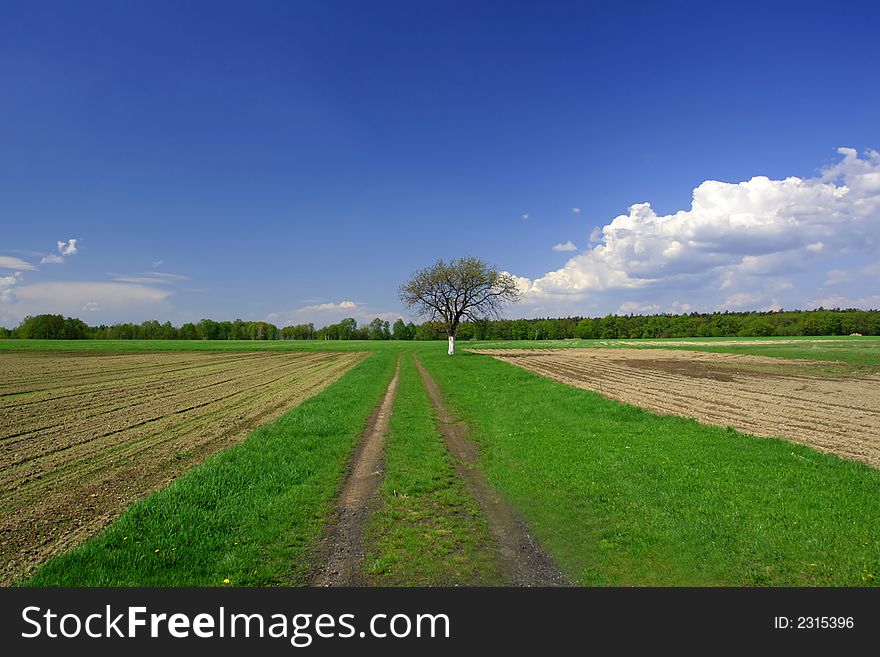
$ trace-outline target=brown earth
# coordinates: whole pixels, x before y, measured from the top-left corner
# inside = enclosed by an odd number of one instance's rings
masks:
[[[655,412],[693,418],[706,423],[733,427],[754,435],[779,437],[880,468],[880,376],[822,377],[816,369],[829,363],[733,354],[654,349],[622,349],[474,350],[561,382],[598,392],[605,396]]]
[[[504,562],[502,566],[506,571],[506,584],[510,586],[565,586],[570,584],[550,556],[531,535],[525,522],[489,484],[482,469],[478,465],[478,456],[476,446],[468,437],[467,427],[448,412],[444,404],[442,394],[437,384],[416,356],[415,363],[419,371],[438,419],[438,427],[450,452],[456,457],[455,468],[476,503],[485,512],[490,531],[497,543]]]
[[[350,461],[348,472],[336,504],[336,514],[326,527],[324,537],[317,547],[312,561],[320,566],[312,576],[314,586],[366,586],[366,581],[363,574],[363,562],[366,551],[364,540],[364,529],[377,499],[377,493],[384,477],[385,445],[399,377],[400,363],[399,357],[396,371],[380,404],[371,416]]]
[[[46,559],[77,544],[113,520],[135,500],[163,486],[211,454],[242,441],[252,429],[271,420],[321,390],[366,356],[362,353],[297,352],[277,353],[242,353],[188,352],[147,354],[12,352],[0,354],[0,464],[0,584],[9,584]]]

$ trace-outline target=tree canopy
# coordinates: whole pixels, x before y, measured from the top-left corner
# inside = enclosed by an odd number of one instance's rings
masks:
[[[446,262],[441,259],[431,266],[416,272],[411,279],[400,287],[399,294],[401,300],[410,308],[430,322],[436,321],[441,322],[449,339],[449,354],[454,353],[454,342],[459,325],[464,319],[476,322],[499,316],[505,304],[519,301],[520,293],[512,276],[475,257],[464,257]]]

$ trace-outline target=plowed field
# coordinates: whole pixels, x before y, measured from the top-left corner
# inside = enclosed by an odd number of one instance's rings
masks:
[[[362,353],[237,353],[181,352],[144,354],[23,352],[0,354],[0,584],[7,584],[42,561],[78,543],[101,528],[139,497],[164,485],[212,453],[242,441],[252,429],[271,420],[321,390],[366,356]]]
[[[474,350],[564,383],[595,391],[605,396],[655,412],[694,418],[702,422],[735,428],[754,435],[779,437],[880,467],[880,376],[824,377],[816,374],[816,367],[827,363],[732,354],[653,349],[577,349],[543,350]]]

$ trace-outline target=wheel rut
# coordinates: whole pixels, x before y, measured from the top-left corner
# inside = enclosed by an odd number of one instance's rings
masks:
[[[327,526],[315,560],[321,566],[312,576],[312,585],[324,587],[341,587],[366,586],[366,581],[363,574],[363,562],[365,554],[364,529],[378,498],[378,490],[384,478],[385,458],[385,445],[400,372],[400,359],[398,358],[396,371],[380,404],[370,417],[350,462],[349,469],[337,499],[335,516]]]
[[[486,515],[490,531],[504,560],[508,586],[537,587],[570,586],[571,584],[548,553],[535,540],[525,522],[498,492],[491,487],[478,463],[478,455],[475,444],[469,439],[467,426],[458,420],[446,409],[440,388],[415,355],[414,360],[437,416],[439,429],[449,450],[456,458],[455,468],[474,500]]]

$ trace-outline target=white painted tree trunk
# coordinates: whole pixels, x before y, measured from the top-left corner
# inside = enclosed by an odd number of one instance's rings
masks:
[[[448,339],[448,354],[450,355],[454,355],[455,351],[455,337],[453,336],[449,336]]]

